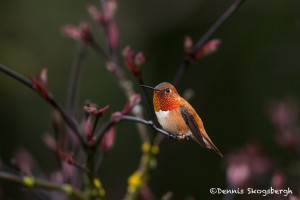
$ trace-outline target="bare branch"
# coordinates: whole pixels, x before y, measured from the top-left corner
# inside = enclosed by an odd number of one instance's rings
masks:
[[[244,0],[235,0],[233,3],[224,13],[208,30],[205,34],[201,37],[193,48],[191,55],[187,56],[184,57],[173,79],[173,83],[175,86],[179,83],[181,78],[193,59],[194,56],[203,46],[211,37],[226,20],[235,13],[235,11],[246,1]]]
[[[79,43],[78,51],[75,58],[73,68],[72,74],[70,79],[69,90],[67,106],[67,108],[69,112],[73,117],[75,113],[75,107],[76,105],[80,80],[80,76],[82,71],[82,66],[83,62],[86,57],[87,53],[87,49],[85,44],[81,44]]]
[[[82,147],[86,147],[86,145],[84,141],[80,135],[78,127],[76,123],[73,118],[69,115],[67,113],[63,108],[54,98],[52,94],[48,92],[48,98],[43,98],[59,112],[66,123],[72,131],[76,136],[81,143]],[[33,85],[31,81],[18,73],[12,70],[1,64],[0,65],[0,71],[17,80],[34,91],[38,93],[38,92]]]
[[[171,139],[177,140],[181,140],[188,139],[188,136],[184,135],[175,135],[157,127],[153,122],[154,121],[149,120],[149,121],[139,118],[133,116],[129,116],[125,115],[121,117],[120,121],[129,121],[139,123],[146,125],[150,127],[157,132]]]

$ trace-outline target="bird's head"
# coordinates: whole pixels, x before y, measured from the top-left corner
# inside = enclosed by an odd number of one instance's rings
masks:
[[[160,111],[158,110],[166,111],[171,110],[180,106],[180,104],[179,102],[181,98],[176,89],[173,85],[167,82],[164,82],[159,84],[154,88],[149,86],[141,85],[143,87],[149,88],[153,90],[154,91],[153,102],[155,111]]]

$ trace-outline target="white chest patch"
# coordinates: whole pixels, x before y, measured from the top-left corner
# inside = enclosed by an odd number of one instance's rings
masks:
[[[161,111],[155,112],[158,120],[159,122],[163,127],[163,128],[167,128],[163,126],[167,124],[168,124],[169,116],[170,111],[165,111],[159,110]]]

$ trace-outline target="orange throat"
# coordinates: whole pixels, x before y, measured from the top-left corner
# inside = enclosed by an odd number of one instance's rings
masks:
[[[154,108],[156,112],[160,110],[165,111],[173,110],[174,109],[179,107],[180,106],[179,102],[172,98],[168,96],[163,95],[155,93],[154,94],[153,100],[154,106]]]

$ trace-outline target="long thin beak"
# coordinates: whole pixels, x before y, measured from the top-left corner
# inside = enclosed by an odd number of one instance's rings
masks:
[[[139,85],[142,87],[151,89],[156,91],[160,91],[160,90],[146,85]]]

